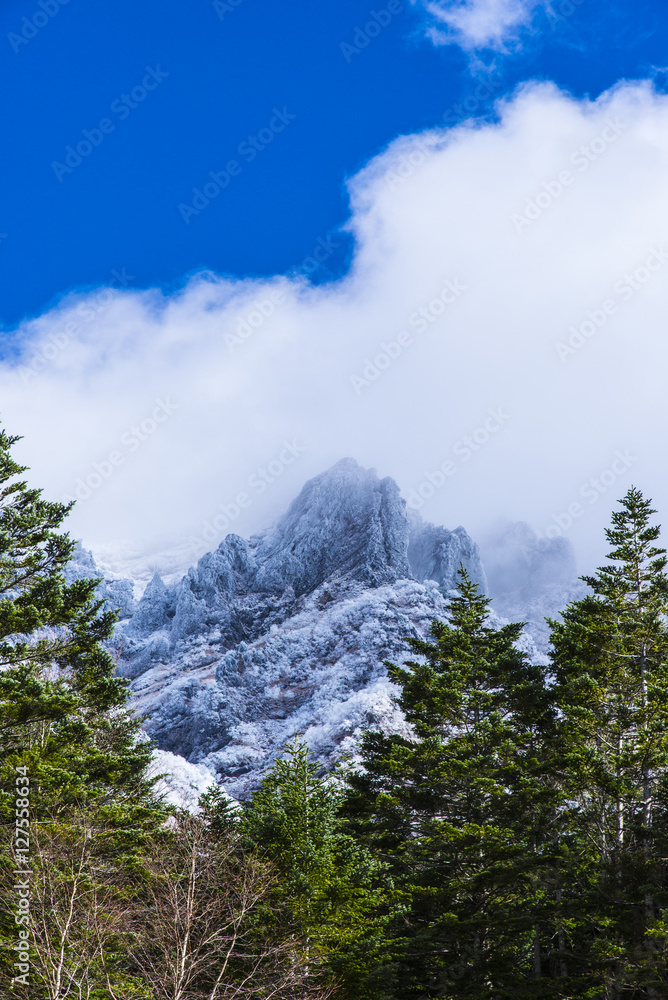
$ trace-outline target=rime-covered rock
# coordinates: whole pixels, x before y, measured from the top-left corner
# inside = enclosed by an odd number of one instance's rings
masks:
[[[426,635],[433,617],[443,617],[446,601],[438,589],[407,580],[371,589],[354,580],[327,581],[301,601],[295,613],[253,641],[243,641],[224,651],[216,633],[195,637],[179,648],[176,657],[145,672],[133,684],[135,709],[149,716],[145,729],[160,747],[178,753],[215,771],[231,794],[244,796],[271,764],[285,742],[297,733],[304,736],[318,757],[330,761],[367,726],[401,730],[405,726],[392,700],[393,691],[386,674],[385,659],[402,661],[406,655],[405,637]]]
[[[296,733],[304,737],[326,767],[353,745],[366,727],[409,733],[394,700],[395,690],[387,678],[386,661],[401,662],[408,656],[407,637],[428,637],[431,621],[444,618],[461,564],[484,591],[489,589],[478,547],[461,526],[452,530],[426,523],[407,509],[396,484],[347,458],[308,482],[274,527],[246,540],[232,533],[176,583],[168,584],[155,575],[130,618],[120,626],[115,639],[122,673],[130,678],[134,709],[146,718],[145,729],[160,749],[211,771],[231,794],[245,797]],[[525,610],[538,580],[567,576],[570,565],[558,546],[543,547],[520,525],[493,553],[492,593],[500,580],[520,581]],[[533,657],[544,657],[544,638],[536,610],[537,634],[543,649],[537,648],[530,633],[521,642]],[[529,554],[517,554],[520,541]]]
[[[408,555],[412,575],[419,580],[434,580],[446,592],[456,587],[457,575],[462,565],[473,581],[478,584],[483,592],[487,592],[487,579],[482,565],[478,546],[461,526],[452,531],[422,521],[414,516],[411,527]]]
[[[427,636],[431,620],[443,615],[461,563],[484,588],[485,578],[477,547],[461,527],[451,531],[410,518],[396,483],[346,458],[308,482],[273,528],[246,540],[231,534],[175,584],[167,585],[155,574],[133,614],[116,635],[121,671],[131,679],[135,709],[147,717],[145,728],[160,748],[211,768],[233,793],[245,795],[296,731],[305,736],[324,762],[333,758],[367,725],[400,729],[404,724],[393,701],[384,660],[400,660],[407,654],[406,636]]]
[[[77,542],[73,558],[66,566],[64,572],[66,582],[70,584],[78,579],[84,579],[103,578],[97,589],[97,596],[105,601],[109,609],[117,610],[121,620],[128,619],[133,616],[137,608],[137,603],[134,596],[134,583],[128,579],[120,579],[104,578],[104,574],[99,571],[91,551],[84,549],[81,542]]]
[[[184,758],[166,751],[155,750],[148,771],[148,776],[158,779],[154,786],[154,790],[163,802],[194,813],[198,811],[198,801],[201,795],[217,785],[215,775],[204,766],[191,763]]]
[[[291,585],[297,597],[312,591],[327,579],[336,574],[348,576],[373,587],[410,576],[407,557],[408,529],[405,504],[394,481],[388,478],[379,480],[373,471],[362,469],[353,459],[344,459],[327,472],[308,482],[273,532],[261,537],[256,550],[257,575],[254,587],[259,590],[282,592],[286,585]]]

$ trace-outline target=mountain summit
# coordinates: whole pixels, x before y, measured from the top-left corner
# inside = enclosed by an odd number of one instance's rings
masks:
[[[346,458],[308,482],[275,526],[246,540],[233,533],[198,561],[179,582],[168,586],[156,574],[135,607],[126,604],[128,614],[116,636],[120,671],[131,679],[135,709],[148,718],[144,727],[160,748],[212,769],[232,794],[243,795],[253,786],[294,732],[303,734],[324,761],[337,755],[365,725],[402,729],[403,721],[394,703],[383,660],[404,657],[406,636],[425,636],[434,617],[442,617],[460,565],[485,589],[486,583],[478,548],[461,526],[452,531],[429,524],[408,510],[396,483]],[[82,572],[93,572],[82,556]]]

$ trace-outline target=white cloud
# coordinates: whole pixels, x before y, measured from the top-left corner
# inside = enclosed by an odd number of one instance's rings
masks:
[[[521,30],[529,26],[536,10],[545,6],[545,0],[424,0],[423,5],[434,22],[428,33],[436,44],[457,44],[468,50],[487,49],[503,51],[509,43],[516,41]]]
[[[244,535],[261,528],[295,495],[305,480],[347,454],[396,478],[405,491],[431,492],[421,511],[430,520],[479,532],[499,515],[531,521],[543,533],[559,520],[587,558],[603,554],[602,532],[615,501],[633,481],[653,497],[668,521],[668,474],[665,466],[668,263],[661,262],[668,245],[668,100],[644,85],[623,85],[593,103],[575,101],[548,85],[531,85],[501,107],[500,123],[400,138],[352,181],[350,226],[358,245],[352,270],[344,280],[318,288],[279,276],[267,282],[200,276],[175,295],[127,290],[73,297],[21,328],[25,352],[20,366],[0,365],[0,414],[8,430],[26,435],[18,454],[32,469],[31,480],[57,499],[89,483],[90,494],[71,516],[71,531],[99,552],[114,552],[115,564],[165,565],[155,553],[166,546],[179,547],[181,566],[220,540],[212,521]],[[467,289],[453,298],[452,283]]]

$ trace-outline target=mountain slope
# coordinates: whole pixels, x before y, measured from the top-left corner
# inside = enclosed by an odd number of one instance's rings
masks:
[[[135,708],[147,717],[145,727],[161,749],[181,755],[214,771],[233,795],[245,795],[271,763],[284,743],[296,733],[304,734],[325,764],[352,743],[363,726],[401,729],[404,724],[394,704],[383,661],[405,657],[405,636],[427,635],[431,620],[444,615],[447,592],[454,587],[460,563],[484,589],[486,581],[477,547],[461,527],[452,532],[409,517],[396,484],[346,458],[307,483],[275,527],[247,540],[231,534],[173,586],[154,576],[132,616],[120,626],[117,637],[121,671],[131,679]]]
[[[216,776],[231,794],[243,798],[257,783],[295,733],[306,738],[316,756],[328,767],[344,750],[351,750],[364,727],[407,733],[406,725],[396,706],[383,661],[402,662],[407,655],[405,637],[427,637],[432,619],[443,619],[460,565],[494,600],[492,623],[510,619],[528,622],[522,644],[532,657],[544,659],[549,636],[543,615],[555,615],[585,588],[574,580],[573,550],[565,539],[542,539],[526,524],[506,525],[484,544],[489,584],[477,546],[462,527],[451,530],[423,522],[414,511],[408,512],[395,482],[346,459],[308,482],[274,527],[246,540],[231,534],[176,583],[167,584],[156,574],[136,603],[131,581],[104,579],[98,593],[122,613],[114,641],[120,671],[131,680],[133,706],[145,719],[144,728],[164,753],[176,755]],[[68,571],[70,578],[100,575],[91,554],[80,547]],[[177,783],[186,764],[177,766]]]

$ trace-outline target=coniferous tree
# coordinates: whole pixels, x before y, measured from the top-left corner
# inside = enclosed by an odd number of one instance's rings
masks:
[[[43,500],[40,492],[16,477],[27,470],[11,459],[11,447],[18,439],[0,431],[0,732],[2,736],[2,767],[5,778],[18,765],[27,765],[34,783],[33,808],[66,809],[69,801],[113,799],[115,809],[123,798],[129,808],[141,808],[142,799],[151,799],[145,772],[152,755],[151,743],[138,741],[140,723],[125,707],[128,696],[127,682],[115,674],[115,664],[101,643],[110,638],[118,615],[94,596],[99,580],[78,580],[68,586],[62,573],[75,548],[68,535],[57,531],[72,506]]]
[[[655,511],[637,488],[628,490],[605,535],[611,547],[608,564],[584,579],[592,592],[564,610],[562,623],[552,622],[553,661],[560,712],[561,773],[565,792],[571,804],[572,864],[562,874],[563,907],[570,928],[565,955],[568,976],[606,997],[663,996],[668,986],[666,908],[668,904],[667,834],[668,808],[668,585],[665,550],[655,545],[661,530],[650,522]]]
[[[388,674],[401,687],[398,702],[416,735],[413,739],[368,732],[362,742],[363,769],[352,776],[345,809],[352,830],[389,864],[404,903],[396,913],[388,946],[385,996],[398,998],[532,996],[550,996],[549,966],[552,916],[545,906],[543,884],[555,854],[554,823],[560,791],[549,778],[549,741],[555,718],[543,669],[531,666],[515,645],[523,626],[515,623],[496,630],[488,624],[489,602],[461,570],[458,596],[450,602],[448,623],[432,623],[433,642],[411,639],[408,644],[422,659],[406,663],[404,669],[388,663]]]
[[[131,970],[139,972],[152,1000],[327,1000],[332,994],[331,987],[311,975],[306,958],[295,953],[292,941],[284,934],[279,920],[268,920],[275,906],[274,892],[279,878],[273,865],[243,846],[238,822],[222,836],[211,808],[212,797],[205,797],[204,811],[195,816],[181,810],[175,812],[169,825],[152,844],[144,865],[144,887],[137,904],[120,915],[132,933],[125,937]]]
[[[39,853],[42,843],[46,855],[34,858],[32,882],[35,920],[43,903],[45,926],[58,927],[58,906],[79,907],[95,893],[95,878],[102,879],[96,899],[107,898],[110,878],[121,892],[130,883],[132,866],[140,864],[142,844],[165,820],[166,810],[156,801],[146,769],[152,756],[152,744],[139,740],[139,721],[127,710],[128,684],[115,675],[115,665],[102,643],[111,636],[117,615],[94,596],[98,580],[80,580],[67,585],[62,571],[72,555],[74,543],[59,529],[71,506],[47,501],[19,477],[26,470],[11,458],[11,448],[18,439],[0,431],[0,817],[3,839],[0,849],[0,884],[2,895],[2,972],[12,978],[11,944],[14,934],[11,871],[31,863],[32,854],[17,854],[14,832],[16,776],[30,789],[29,807],[21,814],[40,835],[32,837],[30,851]],[[45,967],[31,982],[31,997],[65,997],[63,977]],[[73,880],[72,866],[61,845],[76,843],[88,860]],[[62,968],[67,967],[66,953],[75,940],[55,930],[58,948],[45,953],[58,954]],[[85,826],[96,838],[95,860],[78,833]],[[49,853],[56,844],[62,880],[54,883]],[[91,970],[87,989],[95,989]]]
[[[338,812],[341,795],[333,783],[318,775],[319,767],[310,760],[307,744],[296,739],[286,747],[286,756],[278,760],[246,808],[241,824],[248,840],[275,865],[281,881],[280,892],[295,926],[301,952],[312,965],[314,972],[321,968],[330,970],[343,985],[345,995],[361,1000],[378,996],[371,974],[376,965],[374,957],[385,929],[377,911],[385,895],[386,873],[380,863],[343,830]]]

